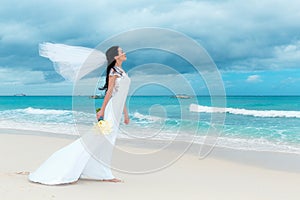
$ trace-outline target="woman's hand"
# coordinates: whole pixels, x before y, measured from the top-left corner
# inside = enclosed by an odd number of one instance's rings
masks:
[[[129,124],[130,121],[129,118],[128,112],[126,107],[125,105],[123,109],[124,117],[124,122],[126,125]]]
[[[130,120],[128,115],[125,114],[124,117],[124,122],[126,125],[129,124]]]
[[[101,119],[99,118],[102,117],[103,119],[104,115],[104,110],[102,108],[101,110],[97,112],[97,120]]]

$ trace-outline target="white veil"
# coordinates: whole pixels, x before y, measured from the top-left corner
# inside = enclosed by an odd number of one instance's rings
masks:
[[[39,52],[40,56],[48,58],[53,62],[54,67],[55,71],[65,78],[67,80],[73,82],[80,79],[94,70],[103,65],[106,61],[106,57],[104,53],[100,51],[95,49],[78,46],[73,46],[62,44],[56,44],[47,42],[39,44]]]

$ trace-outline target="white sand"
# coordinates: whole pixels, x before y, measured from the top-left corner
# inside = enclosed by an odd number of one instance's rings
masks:
[[[243,200],[269,200],[289,200],[300,200],[300,172],[291,172],[279,170],[275,170],[253,165],[221,159],[216,156],[208,156],[206,159],[200,160],[194,155],[190,154],[186,154],[174,164],[163,170],[149,174],[135,175],[118,172],[113,172],[115,176],[124,180],[124,183],[112,183],[83,180],[78,181],[76,184],[59,186],[46,186],[32,183],[27,180],[27,176],[16,174],[16,172],[25,171],[33,171],[46,159],[54,152],[73,141],[70,139],[30,135],[4,134],[0,134],[0,153],[2,162],[0,168],[0,199],[5,200],[64,199],[70,199],[74,200],[79,199],[148,199],[190,199]],[[293,159],[300,159],[297,156]]]

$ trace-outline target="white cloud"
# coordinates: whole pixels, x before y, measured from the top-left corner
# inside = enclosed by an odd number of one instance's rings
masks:
[[[261,82],[262,81],[260,76],[258,75],[252,75],[248,76],[248,78],[246,80],[246,82],[250,83],[254,83]]]
[[[136,95],[136,94],[141,95],[147,95],[176,94],[187,94],[191,95],[198,94],[207,94],[207,87],[205,83],[200,75],[195,73],[193,74],[179,74],[181,73],[173,74],[147,74],[149,75],[143,74],[135,73],[130,75],[131,81],[130,93]],[[148,90],[144,90],[145,86]]]
[[[248,71],[255,70],[274,70],[287,69],[300,68],[300,40],[296,40],[298,41],[293,41],[290,43],[282,45],[277,45],[270,49],[270,56],[259,58],[250,58],[243,60],[245,61],[240,61],[239,65],[235,65],[230,68],[237,71],[244,70]]]
[[[39,30],[36,28],[24,23],[15,22],[11,22],[7,23],[8,22],[4,23],[0,23],[0,28],[1,26],[0,33],[2,45],[3,44],[7,43],[12,44],[18,43],[25,44],[30,44],[35,43],[36,40],[39,40]]]
[[[239,71],[268,70],[300,67],[300,43],[298,34],[300,27],[300,14],[298,10],[300,6],[300,1],[292,0],[288,2],[281,0],[275,2],[271,0],[249,0],[246,5],[243,1],[234,0],[224,1],[187,1],[181,0],[151,1],[142,0],[138,1],[132,0],[119,2],[110,0],[64,1],[57,0],[49,1],[30,0],[26,1],[12,0],[3,0],[0,6],[0,37],[1,47],[0,52],[2,65],[18,69],[4,72],[1,78],[2,84],[44,82],[43,72],[32,71],[27,67],[36,65],[35,69],[46,70],[53,70],[40,65],[48,62],[41,62],[37,52],[38,43],[46,41],[93,47],[105,39],[121,32],[140,27],[161,27],[174,29],[187,35],[203,45],[211,56],[217,62],[220,69]],[[248,77],[247,82],[256,82],[262,80],[255,75]],[[20,70],[20,64],[23,60],[28,62],[25,70]],[[8,58],[4,62],[1,58]],[[143,55],[139,59],[144,60]],[[185,44],[174,44],[180,46]]]
[[[294,63],[298,63],[298,67],[300,67],[300,40],[299,40],[292,43],[284,45],[277,46],[274,48],[274,52],[277,60],[283,64],[284,64],[285,61],[288,64],[292,62]]]
[[[13,69],[0,67],[0,95],[12,95],[21,93],[25,93],[27,95],[71,95],[73,87],[72,83],[65,81],[57,83],[50,83],[45,80],[44,73],[40,71],[34,71],[19,69]]]
[[[16,69],[0,68],[0,83],[3,85],[14,85],[33,84],[37,84],[44,83],[47,81],[45,81],[43,72],[37,71],[32,71],[20,69]]]

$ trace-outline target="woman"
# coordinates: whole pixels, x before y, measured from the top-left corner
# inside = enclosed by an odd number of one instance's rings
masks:
[[[101,109],[97,114],[98,119],[102,118],[112,123],[111,133],[107,135],[86,134],[72,143],[56,152],[47,160],[34,172],[29,174],[29,180],[33,182],[49,185],[54,185],[72,183],[76,182],[80,178],[89,179],[112,182],[118,182],[122,181],[113,176],[111,172],[110,165],[112,150],[115,143],[122,114],[122,110],[124,113],[124,123],[128,125],[129,121],[128,113],[125,104],[130,83],[130,79],[122,68],[122,63],[127,59],[125,54],[119,46],[113,46],[106,51],[107,67],[106,82],[103,88],[100,88],[106,90],[105,97]]]
[[[126,55],[121,48],[117,46],[114,46],[107,50],[106,55],[108,64],[106,78],[106,82],[104,86],[105,87],[99,88],[102,90],[106,89],[106,94],[101,109],[97,114],[98,119],[104,116],[104,112],[108,102],[113,94],[114,93],[116,93],[120,83],[118,82],[122,79],[119,78],[123,78],[123,72],[125,77],[126,74],[122,68],[122,63],[127,59]],[[127,124],[129,123],[129,120],[128,113],[125,105],[124,107],[124,123]],[[117,79],[117,84],[116,82]]]

